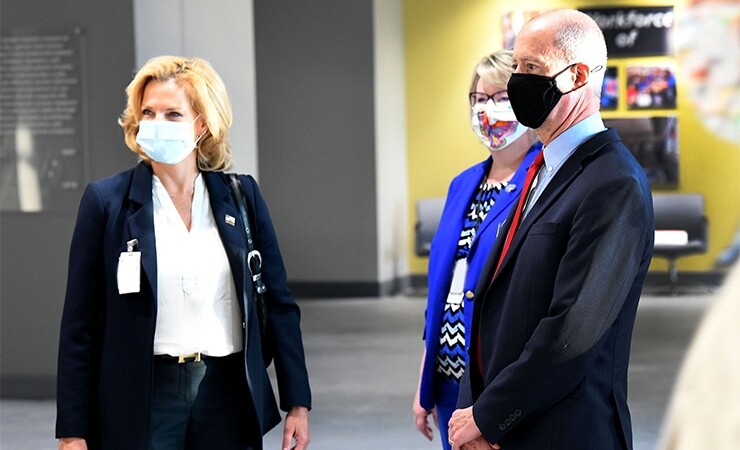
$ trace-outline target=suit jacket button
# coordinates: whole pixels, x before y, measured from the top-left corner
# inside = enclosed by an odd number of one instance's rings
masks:
[[[522,415],[522,411],[520,409],[516,409],[514,412],[514,414],[516,417],[520,417]]]
[[[501,422],[498,426],[499,430],[504,431],[506,429],[506,425],[505,425],[502,423]]]
[[[473,299],[474,297],[474,292],[470,290],[469,290],[465,293],[465,297],[468,299]]]
[[[509,418],[507,418],[504,420],[504,424],[507,426],[510,426],[512,422]]]
[[[516,416],[514,414],[510,414],[508,418],[512,421],[512,422],[516,420]]]

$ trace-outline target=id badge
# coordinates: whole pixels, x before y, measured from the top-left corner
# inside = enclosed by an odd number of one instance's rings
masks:
[[[455,264],[450,289],[447,299],[447,304],[460,305],[463,301],[463,289],[468,266],[466,258],[461,258]]]
[[[123,294],[136,293],[140,292],[141,257],[141,252],[137,251],[127,251],[120,254],[118,263],[117,278],[119,294]]]

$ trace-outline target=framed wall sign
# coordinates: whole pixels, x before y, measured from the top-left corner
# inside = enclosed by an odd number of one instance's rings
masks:
[[[654,7],[620,7],[598,8],[584,8],[578,9],[588,15],[596,22],[604,33],[610,58],[619,57],[673,55],[672,41],[671,37],[674,26],[674,11],[672,6],[658,6]]]

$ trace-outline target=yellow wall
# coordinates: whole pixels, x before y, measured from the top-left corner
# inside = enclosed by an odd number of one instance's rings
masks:
[[[404,7],[407,102],[408,161],[410,236],[416,219],[414,205],[418,198],[445,196],[450,180],[465,168],[486,158],[489,154],[470,129],[467,95],[474,67],[482,56],[501,47],[501,14],[516,9],[525,11],[564,8],[615,6],[674,6],[677,13],[687,0],[664,1],[597,1],[585,0],[578,2],[531,0],[512,2],[489,0],[450,1],[446,0],[405,0]],[[678,259],[678,270],[702,271],[712,269],[717,254],[729,243],[740,224],[740,144],[723,141],[700,123],[687,95],[686,81],[677,69],[678,109],[674,111],[627,112],[621,97],[619,110],[604,112],[603,117],[634,117],[642,115],[676,115],[678,119],[678,142],[680,177],[678,189],[662,190],[666,192],[699,192],[704,194],[710,226],[709,234],[710,244],[708,254]],[[625,67],[630,63],[650,64],[676,60],[672,57],[610,59],[609,65],[619,66],[622,97],[625,91]],[[417,258],[409,247],[411,274],[426,274],[427,258]],[[656,259],[650,268],[664,271],[667,266],[664,260]]]

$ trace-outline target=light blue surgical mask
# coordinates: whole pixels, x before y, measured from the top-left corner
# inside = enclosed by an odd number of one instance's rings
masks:
[[[182,161],[194,150],[201,136],[200,134],[194,141],[193,137],[194,133],[193,125],[198,116],[192,123],[154,120],[144,120],[139,123],[139,130],[136,137],[136,141],[153,161],[165,164],[177,164]]]

